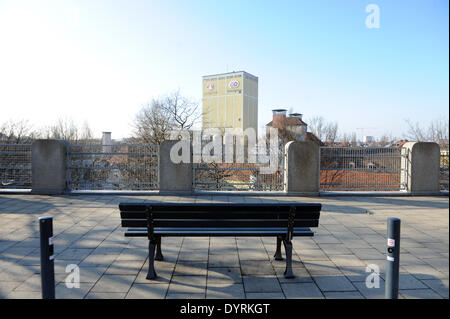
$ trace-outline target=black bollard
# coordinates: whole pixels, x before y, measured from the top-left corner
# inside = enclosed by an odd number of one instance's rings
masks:
[[[400,227],[401,221],[397,218],[388,218],[387,223],[387,252],[386,271],[385,294],[385,299],[398,299],[399,279],[400,250]]]
[[[41,276],[42,298],[45,299],[55,299],[55,291],[54,268],[54,256],[53,233],[53,217],[51,216],[39,217],[40,233],[40,244],[41,266]]]

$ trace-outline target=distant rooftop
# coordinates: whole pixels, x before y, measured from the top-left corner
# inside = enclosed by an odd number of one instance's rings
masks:
[[[203,79],[211,78],[220,76],[237,75],[235,74],[245,75],[256,80],[257,82],[258,78],[258,77],[251,74],[245,71],[233,71],[231,72],[221,73],[217,74],[207,75],[203,76]]]

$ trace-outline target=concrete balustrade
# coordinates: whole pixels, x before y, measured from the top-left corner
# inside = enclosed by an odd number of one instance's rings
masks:
[[[41,194],[61,194],[66,191],[67,183],[67,142],[60,140],[55,140],[41,139],[33,142],[32,147],[32,193]]]
[[[285,171],[284,175],[285,185],[285,192],[291,195],[319,195],[320,177],[320,149],[318,144],[310,141],[305,141],[303,142],[288,142],[285,146]]]
[[[402,174],[402,182],[406,182],[408,192],[413,195],[430,195],[439,194],[440,190],[440,149],[438,144],[430,142],[406,142],[403,147],[403,152],[407,152],[407,160],[402,162],[402,169],[406,170],[407,174]]]
[[[36,140],[32,146],[32,192],[38,194],[61,194],[67,191],[67,155],[68,145],[65,141],[57,140]],[[289,195],[319,195],[320,187],[320,149],[317,144],[309,141],[302,142],[288,142],[285,147],[285,170],[284,179],[285,185],[284,192]],[[439,194],[440,152],[438,144],[422,142],[409,142],[404,145],[403,152],[407,154],[406,160],[402,160],[402,169],[408,173],[402,175],[402,182],[406,184],[408,193],[414,195],[432,195]],[[192,192],[193,170],[193,162],[192,145],[187,141],[164,141],[159,147],[159,177],[160,193],[165,194],[173,193],[177,194],[184,193],[188,194]]]
[[[193,173],[193,159],[192,148],[189,141],[182,140],[178,141],[169,140],[162,142],[159,148],[159,177],[160,193],[191,193],[192,189]],[[176,163],[173,160],[181,162]]]

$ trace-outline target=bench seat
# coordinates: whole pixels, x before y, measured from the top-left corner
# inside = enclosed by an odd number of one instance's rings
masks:
[[[155,279],[157,275],[154,268],[154,260],[163,260],[161,248],[161,237],[263,237],[272,236],[277,238],[276,251],[274,256],[276,260],[282,260],[281,243],[284,244],[286,255],[286,269],[284,274],[286,278],[293,278],[292,265],[292,244],[291,239],[296,236],[302,237],[315,235],[311,228],[318,227],[321,204],[301,203],[262,203],[248,204],[226,203],[169,203],[159,202],[155,203],[119,203],[121,226],[126,228],[125,237],[147,237],[149,241],[149,267],[146,279]]]

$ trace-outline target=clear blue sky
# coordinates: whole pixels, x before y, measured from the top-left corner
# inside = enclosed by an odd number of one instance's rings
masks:
[[[427,0],[415,1],[346,0],[314,1],[118,1],[41,1],[0,0],[0,120],[27,118],[38,126],[48,124],[60,117],[71,117],[80,123],[87,120],[98,137],[101,131],[113,131],[113,139],[130,134],[132,119],[141,106],[152,98],[180,88],[182,93],[201,102],[201,76],[235,70],[244,70],[259,77],[259,127],[271,120],[271,108],[289,108],[304,114],[305,119],[322,115],[326,120],[338,122],[341,132],[380,136],[385,132],[401,138],[406,129],[405,119],[427,123],[434,119],[448,117],[449,91],[449,14],[448,1]],[[380,7],[380,29],[366,28],[366,6],[372,3]]]

